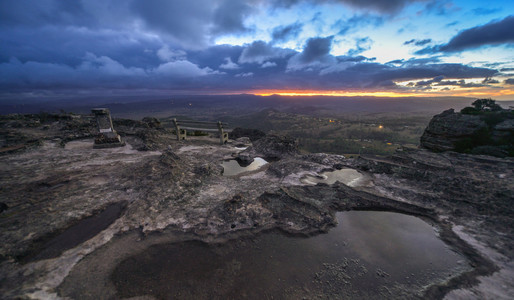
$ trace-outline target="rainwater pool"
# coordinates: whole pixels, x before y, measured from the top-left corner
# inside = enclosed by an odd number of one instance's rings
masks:
[[[219,244],[209,244],[198,241],[156,245],[121,262],[110,276],[119,297],[130,297],[147,295],[160,299],[333,299],[348,299],[409,298],[422,295],[424,288],[447,280],[471,268],[465,258],[449,249],[438,237],[434,227],[416,217],[396,213],[364,211],[337,212],[338,225],[327,233],[311,237],[292,237],[276,232],[264,233]]]

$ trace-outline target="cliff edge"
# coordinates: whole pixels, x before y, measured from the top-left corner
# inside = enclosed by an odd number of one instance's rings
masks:
[[[473,107],[467,107],[461,110],[461,112],[456,112],[452,109],[447,110],[433,117],[428,126],[425,130],[420,140],[420,147],[428,149],[436,152],[453,151],[463,153],[488,155],[500,157],[514,156],[514,112],[509,109],[503,109],[492,100],[488,99],[480,99],[473,102]]]

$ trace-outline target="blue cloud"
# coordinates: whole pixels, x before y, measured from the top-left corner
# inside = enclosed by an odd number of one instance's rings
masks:
[[[300,22],[295,22],[295,23],[285,26],[278,26],[273,29],[272,36],[272,43],[283,42],[285,42],[298,37],[302,30],[303,24],[299,23]]]
[[[480,7],[472,10],[473,14],[477,15],[478,16],[493,14],[501,11],[503,9],[499,8],[488,8]]]
[[[356,31],[361,28],[368,26],[372,26],[377,27],[384,23],[384,19],[383,17],[366,14],[362,15],[355,15],[350,18],[346,20],[341,19],[331,26],[338,31],[337,35],[344,35],[348,33]]]
[[[369,37],[366,37],[362,38],[356,39],[356,47],[349,50],[347,54],[350,56],[355,56],[361,53],[370,49],[373,42]]]
[[[407,45],[414,44],[416,46],[423,46],[432,42],[432,39],[424,39],[422,40],[412,39],[410,40],[405,42],[402,44]]]
[[[456,52],[488,46],[507,44],[513,44],[514,42],[514,21],[514,16],[509,16],[499,21],[493,21],[484,25],[475,27],[461,31],[446,44],[438,45],[422,49],[416,52],[416,54],[427,54],[441,52]]]

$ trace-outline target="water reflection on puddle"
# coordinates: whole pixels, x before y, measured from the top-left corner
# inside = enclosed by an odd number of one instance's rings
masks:
[[[330,185],[336,182],[340,182],[351,187],[366,186],[372,185],[370,178],[362,174],[356,170],[348,168],[344,168],[344,169],[326,172],[324,172],[316,176],[311,175],[307,175],[303,177],[300,181],[305,184],[315,185],[318,183],[325,183]]]
[[[328,233],[309,238],[287,237],[278,233],[268,233],[220,244],[207,244],[196,241],[152,246],[143,252],[125,260],[114,270],[111,278],[120,297],[151,295],[160,299],[284,299],[321,298],[325,299],[400,298],[411,298],[425,287],[435,283],[439,283],[469,268],[463,257],[449,250],[445,244],[437,238],[433,227],[417,218],[400,214],[383,212],[344,212],[337,215],[339,225]]]
[[[268,163],[267,161],[261,158],[257,157],[252,163],[246,166],[241,166],[239,162],[237,160],[233,160],[223,161],[222,165],[224,169],[223,174],[225,176],[233,176],[241,174],[247,172],[255,171],[259,169]]]

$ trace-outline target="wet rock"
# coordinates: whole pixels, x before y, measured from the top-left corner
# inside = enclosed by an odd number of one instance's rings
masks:
[[[280,159],[287,156],[295,155],[299,153],[297,140],[291,137],[285,136],[269,135],[254,142],[251,151],[258,154],[263,157],[267,158],[276,159]]]
[[[53,233],[48,237],[36,242],[32,247],[31,253],[24,254],[21,261],[26,262],[36,260],[46,259],[56,257],[66,250],[72,248],[85,241],[93,237],[106,228],[120,217],[126,207],[126,201],[116,203],[112,203],[105,208],[89,217],[80,220],[62,232]]]
[[[148,129],[141,129],[136,132],[136,136],[141,139],[142,143],[143,144],[138,147],[138,150],[146,151],[151,150],[158,150],[161,146],[160,147],[160,142],[159,133],[154,130]]]
[[[248,137],[252,142],[264,137],[266,135],[263,131],[256,129],[252,129],[236,127],[229,134],[229,138],[234,140],[243,137]]]
[[[64,122],[41,122],[51,127],[43,131],[41,127],[0,128],[4,132],[12,132],[12,138],[24,132],[28,137],[48,141],[43,148],[11,156],[0,156],[1,177],[0,200],[10,204],[8,210],[0,215],[0,256],[15,257],[31,247],[34,242],[47,234],[65,229],[72,222],[91,215],[108,202],[128,200],[127,209],[108,229],[57,258],[30,266],[30,274],[15,262],[3,268],[1,273],[10,278],[0,288],[0,294],[20,298],[44,286],[53,293],[61,280],[82,268],[85,274],[91,274],[90,263],[98,263],[96,270],[104,272],[97,285],[89,285],[95,276],[79,276],[68,287],[81,295],[90,291],[77,292],[84,287],[96,286],[98,295],[109,293],[106,285],[115,260],[139,247],[130,239],[137,229],[149,237],[158,232],[171,233],[158,237],[175,236],[210,241],[272,229],[278,229],[297,234],[312,234],[328,230],[335,223],[334,214],[336,210],[387,210],[423,216],[446,226],[457,225],[489,251],[495,251],[512,260],[514,231],[512,202],[514,188],[512,180],[514,164],[511,158],[502,159],[488,156],[463,154],[452,152],[438,153],[418,149],[399,153],[389,157],[362,156],[358,159],[350,160],[338,155],[322,154],[298,155],[295,140],[271,136],[255,141],[255,146],[242,152],[248,159],[259,156],[281,158],[269,161],[268,170],[250,176],[222,177],[219,163],[234,152],[234,148],[197,141],[177,142],[175,136],[164,130],[146,127],[143,123],[128,121],[117,129],[131,147],[143,143],[143,146],[161,151],[139,152],[128,148],[100,151],[75,144],[76,148],[64,149],[56,146],[54,141],[64,138],[64,134],[79,135],[74,129],[61,130]],[[342,184],[305,186],[299,179],[304,174],[345,167],[367,170],[375,186],[360,190]],[[489,274],[493,268],[477,259],[472,261],[479,271],[463,279]],[[94,261],[105,250],[113,253],[106,260]],[[460,288],[465,279],[446,288]],[[117,243],[126,238],[126,249]],[[52,270],[64,270],[58,275]],[[434,298],[442,298],[443,292]],[[471,257],[480,257],[473,252]]]
[[[246,147],[251,145],[252,144],[250,139],[247,137],[241,137],[234,140],[233,140],[232,144],[236,147]]]
[[[161,156],[159,159],[160,162],[165,166],[171,168],[177,167],[179,165],[180,157],[176,154],[174,153],[172,149],[168,148]]]
[[[241,167],[246,167],[250,165],[254,160],[254,159],[250,154],[246,153],[239,153],[235,158]]]
[[[203,177],[214,175],[219,175],[222,173],[223,169],[220,165],[216,164],[202,164],[204,165],[196,166],[194,167],[193,172],[197,175]]]

